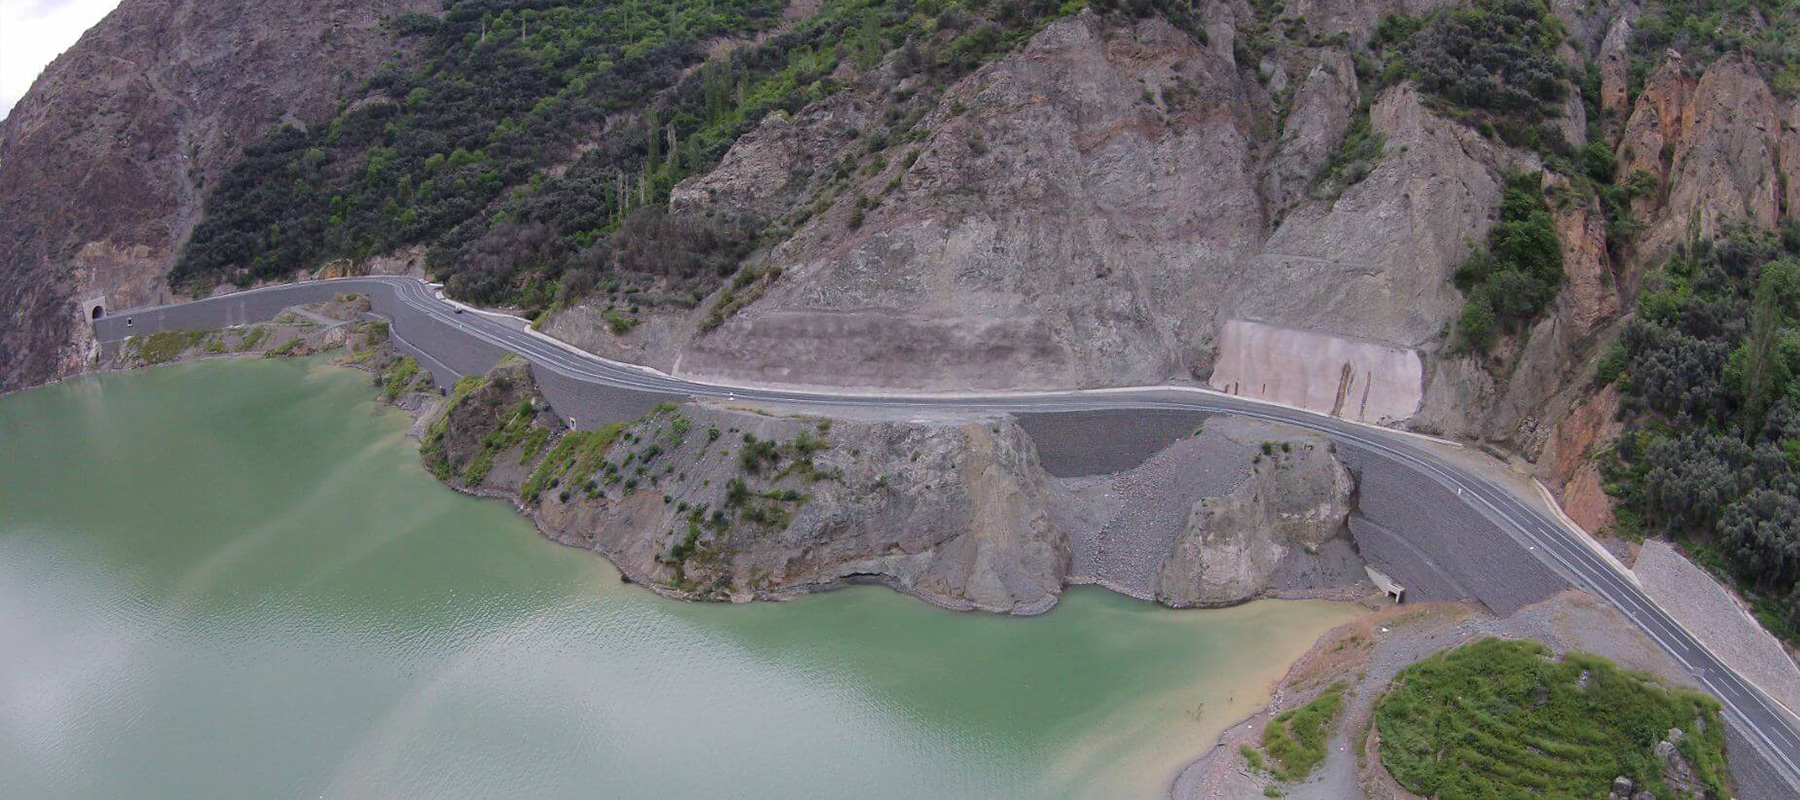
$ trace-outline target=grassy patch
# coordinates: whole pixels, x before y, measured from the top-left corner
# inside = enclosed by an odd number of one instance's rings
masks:
[[[188,349],[198,344],[205,336],[205,332],[185,331],[166,331],[157,333],[131,337],[130,343],[137,356],[147,364],[154,365],[173,361]]]
[[[521,466],[527,464],[541,452],[551,433],[549,428],[539,426],[531,428],[522,441],[520,461]]]
[[[770,284],[781,276],[782,270],[778,267],[769,267],[764,269],[746,268],[739,271],[730,284],[722,290],[709,310],[708,315],[698,326],[702,333],[715,329],[745,306],[760,298]]]
[[[276,358],[288,356],[296,351],[303,344],[303,339],[299,338],[295,338],[265,352],[264,357]]]
[[[236,352],[248,352],[256,348],[266,336],[267,332],[264,326],[258,325],[251,328],[240,340],[236,346]]]
[[[1345,687],[1341,682],[1330,687],[1318,697],[1306,704],[1278,715],[1265,727],[1262,739],[1263,748],[1268,753],[1271,773],[1280,781],[1304,781],[1323,760],[1332,728],[1343,707]]]
[[[527,501],[535,501],[544,489],[558,485],[564,477],[572,472],[578,477],[583,477],[597,470],[611,446],[627,428],[624,423],[616,423],[591,431],[572,431],[565,435],[539,464],[521,488],[521,497]]]
[[[604,312],[604,317],[611,332],[616,336],[622,336],[641,323],[640,319],[622,314],[615,308],[610,307]]]
[[[388,341],[390,337],[390,325],[384,321],[377,320],[368,322],[363,332],[363,346],[372,348]]]
[[[516,407],[501,426],[483,439],[482,446],[463,473],[465,484],[472,487],[482,484],[491,469],[496,457],[510,448],[525,441],[537,431],[543,431],[547,437],[547,429],[534,425],[537,412],[530,398],[524,398]],[[537,441],[540,448],[544,437],[539,436]]]
[[[1405,789],[1441,800],[1526,797],[1566,800],[1604,797],[1614,776],[1625,775],[1663,797],[1674,796],[1661,780],[1661,764],[1652,751],[1670,728],[1679,728],[1688,735],[1679,747],[1713,797],[1726,797],[1723,736],[1718,703],[1699,693],[1668,688],[1652,677],[1619,669],[1604,659],[1579,653],[1556,659],[1537,642],[1488,639],[1416,663],[1402,672],[1375,710],[1383,763]]]
[[[1259,772],[1265,770],[1265,761],[1261,753],[1248,745],[1240,745],[1239,752],[1245,760],[1247,764],[1251,769]]]
[[[1321,174],[1313,196],[1321,198],[1334,198],[1369,175],[1379,164],[1385,148],[1385,137],[1371,127],[1368,104],[1364,103],[1358,108],[1349,128]]]
[[[410,357],[401,356],[394,361],[387,374],[383,385],[382,396],[389,401],[395,400],[413,381],[420,371],[418,363]]]

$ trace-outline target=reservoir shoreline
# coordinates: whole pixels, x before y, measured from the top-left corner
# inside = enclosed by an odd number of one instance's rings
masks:
[[[589,557],[494,533],[512,514],[428,490],[400,419],[344,412],[344,400],[369,394],[337,368],[308,362],[199,363],[127,376],[102,375],[4,401],[0,423],[20,453],[5,470],[0,535],[12,599],[31,609],[54,595],[69,620],[33,613],[76,643],[90,631],[115,631],[135,654],[106,669],[159,669],[130,679],[55,666],[56,645],[0,618],[0,639],[9,642],[0,694],[61,672],[70,691],[115,699],[99,705],[58,702],[80,730],[113,731],[88,743],[0,748],[33,759],[1,769],[23,796],[79,797],[52,776],[111,763],[141,796],[228,794],[260,759],[244,757],[280,740],[310,776],[318,763],[340,762],[329,777],[272,779],[278,796],[341,795],[355,787],[396,786],[392,762],[409,774],[465,774],[442,753],[486,741],[456,734],[485,693],[520,694],[524,677],[573,667],[578,683],[557,681],[506,702],[565,741],[521,760],[522,770],[577,743],[619,755],[625,741],[603,734],[618,725],[701,712],[706,720],[768,694],[767,677],[718,685],[719,698],[697,681],[721,668],[682,665],[738,653],[750,628],[776,641],[743,663],[797,670],[804,693],[742,718],[766,753],[752,756],[728,742],[683,744],[670,754],[632,756],[652,764],[699,745],[736,769],[800,771],[823,742],[782,744],[817,734],[845,740],[847,764],[945,750],[887,790],[851,774],[833,779],[847,797],[984,796],[1160,796],[1167,780],[1231,718],[1241,716],[1313,637],[1351,613],[1333,603],[1249,604],[1222,611],[1182,612],[1082,588],[1065,597],[1064,612],[1030,622],[928,611],[889,592],[855,587],[778,606],[672,603],[619,584],[615,571]],[[116,486],[105,504],[57,503],[55,484],[72,476]],[[641,695],[657,702],[583,733],[587,704],[615,705]],[[899,732],[940,717],[964,732],[906,733],[908,745],[865,748],[872,732]],[[406,696],[433,697],[430,729],[446,731],[422,751]],[[740,794],[775,797],[785,777],[731,773]],[[676,624],[653,639],[623,647],[612,638],[659,618]],[[676,655],[650,655],[679,631],[712,631]],[[184,707],[206,712],[209,726],[170,740]],[[215,766],[194,771],[179,753],[148,753],[177,741]],[[876,694],[844,710],[806,709],[842,693]],[[1019,728],[978,747],[962,738],[998,724]],[[303,622],[348,601],[351,624]],[[843,728],[842,717],[903,710],[902,717]],[[371,503],[369,490],[398,477],[397,502]],[[36,731],[12,706],[0,737]],[[413,674],[431,678],[428,696],[393,682]],[[530,771],[534,782],[584,768],[560,764]],[[415,644],[367,650],[388,629]],[[367,718],[366,729],[322,734],[315,723],[338,725]],[[393,686],[394,700],[364,698],[370,683]],[[130,768],[159,762],[176,768],[160,778]],[[295,681],[325,681],[330,691],[290,692]],[[492,763],[493,756],[458,750],[453,762]],[[708,736],[705,728],[683,725],[675,743]],[[119,554],[101,561],[74,555],[97,546]],[[898,684],[925,697],[879,699]],[[246,492],[248,480],[273,480],[272,491]],[[109,709],[132,712],[129,720],[98,722]],[[694,703],[687,712],[653,711],[667,702]],[[403,660],[388,666],[358,665],[367,657]],[[186,469],[145,471],[174,458]],[[406,608],[434,620],[405,624]],[[504,608],[456,610],[475,601]],[[335,757],[333,741],[355,746]],[[628,740],[663,741],[647,731]]]

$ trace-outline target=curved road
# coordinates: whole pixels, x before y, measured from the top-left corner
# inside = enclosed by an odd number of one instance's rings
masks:
[[[932,395],[764,388],[699,382],[601,358],[526,329],[514,318],[484,313],[443,299],[430,285],[412,278],[362,277],[274,286],[183,304],[120,312],[94,322],[101,346],[114,347],[131,335],[167,330],[200,330],[267,321],[290,305],[324,301],[348,291],[368,293],[378,311],[390,317],[406,343],[444,371],[480,372],[503,352],[515,353],[540,368],[586,384],[670,395],[739,398],[796,405],[946,409],[1024,413],[1111,409],[1167,409],[1231,414],[1316,430],[1349,447],[1409,470],[1448,489],[1575,586],[1606,598],[1688,671],[1695,680],[1723,703],[1726,714],[1791,785],[1800,786],[1800,722],[1730,669],[1664,612],[1612,563],[1589,547],[1585,534],[1568,528],[1558,519],[1518,499],[1511,492],[1422,448],[1409,435],[1298,409],[1183,387]]]

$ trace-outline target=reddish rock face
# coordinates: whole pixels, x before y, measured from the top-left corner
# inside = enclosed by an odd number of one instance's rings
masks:
[[[1660,178],[1662,191],[1656,196],[1639,199],[1635,210],[1650,223],[1639,248],[1645,264],[1659,262],[1686,233],[1690,209],[1697,209],[1702,235],[1711,235],[1730,222],[1747,221],[1767,229],[1793,214],[1792,206],[1783,202],[1784,187],[1800,177],[1800,162],[1783,154],[1800,154],[1800,144],[1783,131],[1783,119],[1795,112],[1783,109],[1754,64],[1740,54],[1722,58],[1696,79],[1679,54],[1672,52],[1644,88],[1632,112],[1619,147],[1620,170],[1623,177],[1642,169]]]
[[[1616,386],[1608,386],[1586,403],[1575,409],[1556,426],[1541,463],[1549,468],[1549,481],[1561,488],[1561,500],[1566,513],[1587,531],[1598,533],[1611,528],[1614,523],[1612,499],[1604,492],[1598,468],[1590,457],[1592,450],[1616,438],[1622,426],[1617,419],[1620,397]]]
[[[1562,245],[1565,279],[1562,308],[1558,312],[1573,328],[1573,339],[1584,340],[1618,315],[1621,306],[1606,242],[1606,227],[1600,211],[1590,203],[1558,210],[1556,224]]]
[[[177,249],[199,217],[206,193],[241,150],[275,123],[305,124],[330,115],[339,99],[394,51],[381,20],[401,12],[436,10],[436,0],[291,0],[281,3],[243,3],[232,0],[127,0],[50,66],[0,126],[0,322],[0,389],[20,388],[78,370],[85,358],[84,301],[103,299],[108,309],[164,300],[162,280]]]

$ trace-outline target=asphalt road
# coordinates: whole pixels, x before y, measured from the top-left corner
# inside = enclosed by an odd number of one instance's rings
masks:
[[[186,304],[120,312],[95,322],[96,334],[103,346],[115,346],[130,335],[169,330],[199,330],[266,321],[290,305],[324,301],[345,292],[366,292],[408,350],[426,354],[434,373],[479,374],[510,351],[566,382],[600,392],[623,389],[663,396],[725,397],[821,408],[853,406],[1023,413],[1146,410],[1228,413],[1320,431],[1351,451],[1350,457],[1437,484],[1509,537],[1514,557],[1522,549],[1578,587],[1608,599],[1724,705],[1726,715],[1789,782],[1800,788],[1800,723],[1722,663],[1610,563],[1587,546],[1585,534],[1567,528],[1492,481],[1451,464],[1408,435],[1311,412],[1183,387],[1161,387],[984,394],[915,395],[841,390],[794,390],[702,383],[604,359],[523,329],[514,320],[467,309],[441,298],[431,286],[411,278],[367,277],[269,287]]]

